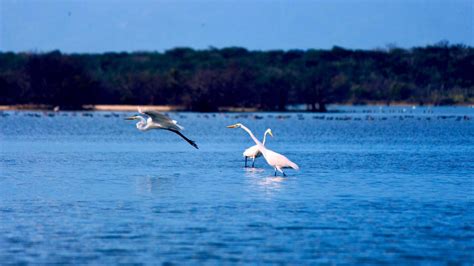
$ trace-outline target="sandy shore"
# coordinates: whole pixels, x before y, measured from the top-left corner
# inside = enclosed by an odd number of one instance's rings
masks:
[[[90,108],[85,107],[90,110],[99,111],[137,111],[138,107],[138,105],[96,105],[94,106],[90,106]],[[177,111],[186,109],[182,106],[164,105],[147,105],[145,106],[139,106],[144,110],[151,110],[163,112],[170,111]]]
[[[139,106],[144,110],[153,110],[162,112],[177,111],[188,111],[184,106],[176,105],[86,105],[82,111],[128,111],[132,112],[137,110]],[[53,111],[53,106],[43,105],[30,104],[28,105],[0,105],[0,111],[5,111],[12,110],[16,111],[20,110]],[[222,112],[256,112],[261,111],[257,108],[233,107],[222,107],[217,111]],[[372,102],[364,105],[367,106],[413,106],[420,106],[415,104],[406,102],[393,102],[388,105],[382,102]],[[474,107],[474,104],[459,104],[454,106]],[[336,104],[342,106],[357,106],[352,104]],[[434,106],[431,104],[427,104],[424,106]],[[291,108],[289,111],[292,112]]]
[[[97,111],[137,111],[139,105],[88,105],[84,106],[84,110]],[[42,105],[0,105],[0,110],[53,110],[52,106]],[[152,110],[164,112],[169,111],[178,111],[186,109],[182,106],[162,105],[141,105],[140,107],[145,110]]]
[[[96,105],[89,109],[99,111],[137,111],[138,105]],[[140,107],[144,110],[152,110],[164,112],[171,111],[186,111],[186,108],[184,106],[174,105],[144,105]],[[259,110],[256,108],[231,107],[221,107],[218,111],[227,112],[254,112]]]
[[[186,108],[184,106],[176,105],[86,105],[83,110],[94,111],[137,111],[139,106],[144,110],[151,110],[163,112],[176,111],[186,111]],[[54,109],[50,106],[44,105],[0,105],[0,111],[3,110],[46,110],[50,111]],[[224,112],[255,112],[259,110],[256,108],[230,107],[223,107],[218,110]]]

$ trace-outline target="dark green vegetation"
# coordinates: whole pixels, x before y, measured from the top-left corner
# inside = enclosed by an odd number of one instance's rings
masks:
[[[361,50],[349,50],[337,47],[330,50],[250,51],[243,48],[232,48],[200,50],[177,48],[162,53],[148,52],[90,54],[63,54],[58,51],[47,53],[0,53],[0,104],[44,104],[52,106],[58,105],[65,109],[79,109],[86,104],[124,104],[183,105],[187,110],[204,111],[214,111],[221,107],[256,107],[262,110],[284,110],[288,104],[307,104],[309,111],[324,111],[327,103],[347,103],[360,104],[374,102],[408,102],[416,104],[472,104],[474,100],[474,48],[461,45],[440,44],[407,50],[396,48],[369,51]]]

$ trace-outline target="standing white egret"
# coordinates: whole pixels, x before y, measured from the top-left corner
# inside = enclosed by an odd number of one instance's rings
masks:
[[[247,167],[247,160],[248,158],[252,158],[253,162],[252,163],[252,167],[254,167],[255,159],[261,156],[262,156],[262,154],[258,148],[257,144],[248,148],[243,152],[243,156],[245,157],[245,167]],[[266,135],[268,134],[273,137],[273,135],[271,129],[267,129],[264,134],[262,144],[265,145],[266,139]]]
[[[181,137],[185,140],[191,145],[197,149],[198,149],[197,144],[193,141],[184,136],[180,131],[184,129],[183,127],[177,124],[177,121],[173,120],[166,116],[158,112],[154,111],[143,111],[140,109],[138,109],[139,113],[147,115],[149,119],[146,119],[141,116],[137,115],[126,118],[124,119],[129,120],[140,120],[136,125],[137,129],[141,131],[146,131],[152,129],[159,129],[168,130],[175,133]]]
[[[249,129],[240,123],[232,125],[226,127],[231,128],[241,128],[247,132],[256,144],[258,148],[269,165],[273,167],[275,171],[275,175],[276,177],[277,171],[281,172],[285,177],[286,175],[282,169],[287,168],[292,168],[296,170],[299,169],[298,165],[289,160],[288,158],[281,154],[275,152],[266,148],[253,134]]]

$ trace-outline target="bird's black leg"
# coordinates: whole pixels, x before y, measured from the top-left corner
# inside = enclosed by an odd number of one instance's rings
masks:
[[[247,166],[247,156],[245,156],[245,169]]]
[[[191,145],[197,149],[198,149],[198,148],[197,144],[193,141],[189,139],[180,132],[178,130],[168,129],[168,130],[173,132],[177,134],[181,137]]]
[[[277,170],[275,168],[274,176],[277,176]]]
[[[253,168],[254,168],[255,158],[253,158],[252,167]]]
[[[286,177],[286,175],[283,171],[283,176]]]

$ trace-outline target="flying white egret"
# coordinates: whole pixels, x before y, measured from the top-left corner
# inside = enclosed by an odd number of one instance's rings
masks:
[[[255,145],[248,148],[243,152],[243,156],[245,157],[245,167],[247,167],[247,160],[248,158],[252,158],[253,162],[252,163],[252,167],[254,167],[255,159],[261,156],[262,154],[259,150],[257,145]],[[271,129],[267,129],[264,134],[262,144],[265,145],[266,139],[266,135],[268,134],[273,137],[273,135]]]
[[[277,171],[281,172],[285,177],[286,175],[282,169],[287,168],[292,168],[296,170],[299,169],[298,165],[292,162],[286,157],[280,154],[266,148],[253,134],[249,129],[240,123],[232,125],[226,127],[231,128],[241,128],[247,132],[256,144],[258,148],[269,165],[273,167],[275,171],[275,175],[276,177]]]
[[[184,129],[183,127],[177,124],[177,121],[173,120],[166,116],[158,112],[154,111],[143,111],[139,108],[138,110],[140,114],[144,114],[148,116],[148,119],[146,119],[141,116],[137,115],[126,118],[124,119],[129,120],[140,120],[136,125],[137,129],[141,131],[147,131],[151,129],[159,129],[168,130],[175,133],[181,137],[185,140],[191,145],[197,149],[198,149],[197,144],[193,141],[184,136],[180,131]]]

